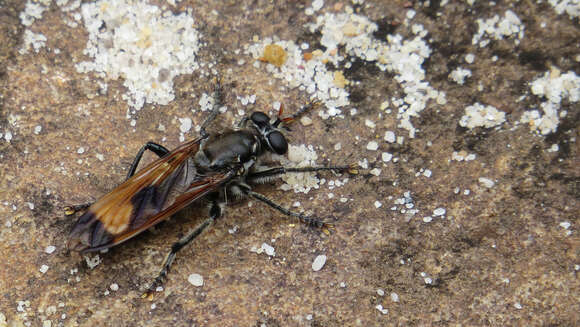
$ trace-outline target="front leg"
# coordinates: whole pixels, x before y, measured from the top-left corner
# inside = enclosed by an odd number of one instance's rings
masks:
[[[254,184],[267,182],[273,178],[280,176],[287,173],[317,172],[320,171],[333,171],[348,172],[352,174],[357,174],[356,168],[352,165],[348,165],[346,166],[336,166],[314,167],[284,167],[282,166],[270,168],[260,171],[253,172],[249,173],[247,177],[247,181]]]

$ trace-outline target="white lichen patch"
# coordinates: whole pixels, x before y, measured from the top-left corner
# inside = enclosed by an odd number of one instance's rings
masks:
[[[548,100],[540,104],[543,113],[534,108],[523,113],[520,119],[520,123],[527,123],[532,131],[537,131],[542,134],[545,135],[555,132],[559,124],[560,116],[567,114],[564,112],[559,113],[561,101],[566,100],[572,103],[577,103],[580,99],[580,78],[572,71],[562,74],[558,68],[553,68],[549,71],[545,72],[542,76],[530,83],[531,90],[533,94],[539,97],[544,97]]]
[[[450,79],[459,84],[462,85],[465,83],[465,79],[472,76],[471,70],[458,67],[456,69],[452,71],[449,75],[449,79]]]
[[[303,144],[299,146],[289,145],[288,154],[288,158],[277,155],[273,156],[274,159],[279,161],[283,166],[290,167],[299,167],[316,166],[316,161],[318,157],[312,145],[307,146]],[[281,189],[286,190],[292,189],[297,193],[301,192],[304,193],[308,193],[313,188],[319,188],[319,184],[320,180],[317,178],[315,173],[307,172],[309,173],[300,173],[284,174],[281,178],[286,183],[281,186]]]
[[[404,40],[401,35],[387,35],[387,41],[374,39],[373,34],[379,27],[365,16],[353,14],[351,9],[348,13],[328,13],[318,16],[315,22],[307,25],[311,32],[321,32],[320,44],[325,47],[325,51],[296,46],[293,42],[273,40],[269,38],[247,47],[245,51],[256,59],[260,59],[266,46],[273,43],[283,48],[287,56],[286,62],[279,67],[267,63],[267,69],[276,77],[286,81],[289,87],[298,88],[308,93],[310,97],[324,103],[326,110],[320,110],[319,115],[324,119],[342,114],[340,108],[349,104],[348,93],[343,86],[347,84],[341,71],[330,72],[325,65],[330,62],[337,67],[351,65],[347,58],[352,57],[375,63],[381,70],[395,72],[395,80],[400,83],[405,97],[391,99],[391,103],[397,111],[398,127],[408,130],[410,137],[415,137],[416,130],[411,123],[411,118],[418,116],[421,111],[425,109],[429,100],[435,100],[441,105],[446,103],[445,94],[434,89],[425,80],[425,72],[421,66],[425,59],[429,57],[431,50],[423,39],[428,34],[422,25],[416,24],[409,26],[412,33],[417,36],[411,40]],[[406,22],[414,17],[408,14]]]
[[[47,10],[50,5],[51,0],[35,1],[30,1],[30,0],[26,3],[24,11],[20,13],[19,17],[22,24],[28,27],[32,25],[34,21],[42,18],[42,14]]]
[[[474,103],[474,104],[465,108],[465,113],[460,120],[459,123],[460,126],[465,127],[471,129],[478,127],[492,128],[500,125],[505,122],[505,113],[501,111],[498,111],[495,107],[491,106],[485,106],[479,103]]]
[[[570,18],[580,17],[580,1],[576,0],[548,0],[547,2],[551,5],[558,14],[562,14],[564,13],[568,14]]]
[[[515,44],[518,45],[520,41],[524,36],[524,26],[516,14],[512,10],[507,10],[502,17],[496,15],[489,19],[477,19],[478,31],[472,38],[472,44],[484,47],[489,43],[490,39],[499,40],[513,36],[515,39]]]
[[[140,109],[145,103],[166,104],[174,99],[173,80],[177,75],[192,73],[198,66],[196,55],[200,47],[199,34],[194,27],[194,20],[188,12],[175,15],[170,12],[164,12],[159,7],[140,2],[126,0],[112,1],[101,1],[83,4],[81,9],[84,25],[88,32],[88,40],[84,53],[92,59],[75,65],[79,72],[94,72],[103,79],[114,79],[123,78],[127,91],[123,96],[134,109]]]
[[[349,104],[348,97],[348,92],[342,87],[335,85],[335,75],[333,71],[329,71],[320,56],[314,56],[307,61],[304,57],[304,50],[292,41],[280,41],[274,42],[271,38],[267,38],[261,42],[248,46],[245,50],[246,53],[252,55],[256,60],[261,58],[265,47],[270,44],[275,44],[279,46],[283,49],[287,56],[285,63],[279,67],[272,64],[267,64],[267,69],[274,77],[284,80],[290,88],[297,88],[307,92],[311,98],[323,103],[326,109],[319,112],[322,117],[326,118],[339,115],[342,111],[339,108]]]
[[[47,40],[46,36],[40,33],[34,33],[27,29],[24,31],[23,44],[22,48],[18,50],[20,54],[27,54],[32,48],[36,54],[40,49],[46,46],[46,42]]]

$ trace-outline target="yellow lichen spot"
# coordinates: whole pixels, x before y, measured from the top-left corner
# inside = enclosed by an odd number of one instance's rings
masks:
[[[259,60],[270,63],[280,68],[286,61],[287,57],[286,51],[280,46],[275,44],[270,44],[265,46],[263,56]]]
[[[344,88],[348,83],[348,81],[344,76],[344,74],[340,71],[335,71],[334,74],[334,79],[333,81],[334,85],[340,88]]]

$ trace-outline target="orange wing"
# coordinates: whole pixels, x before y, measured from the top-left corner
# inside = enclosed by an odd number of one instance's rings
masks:
[[[193,164],[193,155],[199,150],[200,138],[186,143],[142,169],[129,179],[93,204],[88,209],[79,219],[70,233],[69,248],[84,252],[95,251],[113,246],[131,238],[163,220],[192,202],[215,190],[234,176],[235,172],[214,173],[208,176],[198,175]]]

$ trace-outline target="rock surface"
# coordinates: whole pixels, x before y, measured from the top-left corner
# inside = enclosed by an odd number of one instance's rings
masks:
[[[175,45],[176,58],[187,60],[188,67],[158,66],[174,60],[142,62],[149,71],[141,76],[172,84],[173,95],[154,93],[168,90],[167,86],[151,82],[151,92],[142,108],[136,109],[139,78],[124,84],[132,70],[114,76],[79,72],[77,64],[94,60],[84,50],[91,35],[83,20],[80,2],[6,0],[0,10],[0,326],[365,326],[398,325],[579,325],[580,247],[578,232],[580,169],[578,134],[580,109],[574,95],[574,72],[580,71],[579,26],[573,10],[534,1],[499,1],[495,6],[485,1],[288,1],[276,6],[270,1],[153,1],[148,4],[174,15],[190,15],[200,41],[175,38],[180,42],[202,42],[194,56],[176,50],[196,48]],[[288,135],[293,145],[313,145],[318,164],[360,163],[359,175],[318,174],[318,186],[306,194],[280,190],[281,180],[256,189],[292,210],[304,211],[334,222],[329,234],[303,226],[255,201],[234,203],[211,229],[178,254],[164,288],[149,301],[139,297],[155,276],[171,244],[207,216],[203,202],[184,210],[159,227],[105,253],[83,256],[66,252],[66,238],[75,218],[64,217],[63,206],[97,199],[122,181],[135,154],[150,139],[172,148],[197,134],[195,127],[203,120],[217,71],[225,84],[227,111],[217,119],[226,127],[253,110],[273,111],[283,103],[286,115],[295,111],[315,94],[323,106],[308,114],[311,124],[294,123]],[[497,124],[458,124],[466,108],[477,103],[506,114]],[[155,48],[157,33],[168,26],[141,26],[134,44],[144,50]],[[258,53],[268,41],[278,42],[288,56],[270,65]],[[529,88],[534,79],[570,77],[558,91],[540,91]],[[122,28],[132,17],[92,27],[104,36],[115,28],[116,37],[130,37]],[[328,256],[323,269],[313,272],[312,262],[320,253]],[[265,243],[275,248],[275,257],[250,250]],[[203,286],[195,287],[187,281],[192,272],[203,276]],[[103,49],[115,49],[115,39],[102,40]],[[542,116],[528,114],[524,125],[519,118],[534,109]],[[100,1],[98,8],[106,12],[108,4]],[[126,67],[138,66],[129,60]]]

